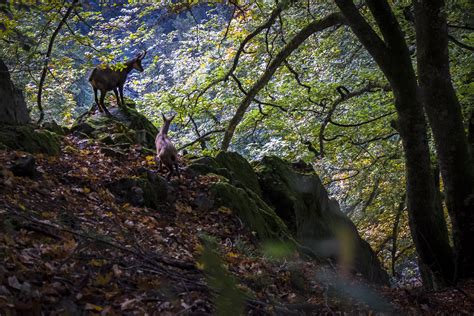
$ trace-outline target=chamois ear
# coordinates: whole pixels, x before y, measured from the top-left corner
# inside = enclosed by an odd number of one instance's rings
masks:
[[[168,120],[171,121],[176,117],[176,114],[175,114]]]
[[[164,122],[165,121],[167,120],[164,114],[162,112],[161,114]]]

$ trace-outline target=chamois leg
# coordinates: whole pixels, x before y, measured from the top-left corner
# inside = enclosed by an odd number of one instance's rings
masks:
[[[161,159],[159,159],[159,172],[162,173],[163,171],[163,163]]]
[[[103,111],[105,111],[106,115],[111,116],[111,114],[106,107],[105,104],[104,99],[105,101],[106,91],[102,90],[101,91],[100,102],[100,106],[101,106]]]
[[[166,166],[169,171],[168,175],[167,176],[167,180],[169,181],[174,173],[173,163],[171,162],[172,163],[167,163]]]
[[[120,107],[124,105],[122,103],[121,105],[119,98],[118,89],[116,88],[114,88],[113,91],[115,95],[117,102],[117,106]]]
[[[181,178],[178,164],[176,161],[173,163],[176,170],[176,175],[177,173],[178,178]]]
[[[97,97],[97,88],[93,87],[94,91],[95,102],[94,104],[89,111],[89,114],[93,114],[97,108],[100,111],[99,99]]]
[[[98,97],[98,89],[94,87],[93,88],[95,98],[95,102],[94,107],[93,105],[89,111],[90,114],[94,113],[96,109],[99,109],[100,112],[100,107]]]
[[[123,85],[119,85],[119,87],[118,87],[120,95],[122,107],[123,106],[125,107],[126,106],[124,102],[123,91]]]

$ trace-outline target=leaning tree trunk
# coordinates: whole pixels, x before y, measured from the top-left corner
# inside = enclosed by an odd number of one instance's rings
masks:
[[[430,269],[437,285],[441,286],[452,281],[454,274],[453,260],[446,227],[439,219],[443,217],[442,210],[436,203],[436,194],[433,180],[427,134],[427,129],[423,109],[419,100],[416,76],[411,61],[410,55],[403,34],[387,0],[365,0],[382,35],[383,41],[360,13],[352,0],[335,0],[352,30],[377,63],[388,80],[392,88],[395,98],[395,104],[398,115],[398,126],[404,149],[407,181],[407,204],[411,232],[418,255],[423,264]]]
[[[461,108],[451,81],[449,65],[447,24],[443,0],[414,0],[416,19],[417,59],[421,98],[428,116],[434,139],[445,190],[447,208],[451,218],[457,271],[457,278],[465,278],[474,276],[474,252],[472,248],[472,240],[474,240],[474,176],[473,167],[469,155],[467,136],[464,130]]]
[[[21,90],[16,88],[11,80],[9,71],[3,60],[0,59],[0,123],[13,125],[24,124],[28,123],[30,120],[26,105]]]

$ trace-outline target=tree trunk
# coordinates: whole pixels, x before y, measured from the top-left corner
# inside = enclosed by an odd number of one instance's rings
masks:
[[[446,228],[439,219],[443,216],[441,208],[436,205],[436,196],[431,166],[427,135],[427,129],[423,109],[418,94],[417,81],[403,33],[387,1],[383,0],[367,0],[366,3],[375,19],[377,25],[383,36],[383,41],[360,13],[352,0],[335,0],[345,17],[352,30],[377,63],[388,80],[394,93],[396,110],[398,114],[398,126],[405,155],[407,186],[407,204],[411,234],[420,259],[431,271],[437,282],[441,286],[453,280],[454,270],[451,250]]]
[[[21,90],[16,88],[11,80],[9,71],[3,60],[0,59],[0,123],[3,123],[12,125],[25,124],[30,121],[29,114]]]
[[[420,103],[417,99],[416,86],[411,85],[411,92],[405,90],[396,97],[396,105],[399,116],[398,123],[404,149],[407,178],[407,206],[409,214],[409,221],[411,233],[419,256],[422,262],[432,271],[435,287],[441,287],[452,282],[454,278],[454,269],[452,257],[452,252],[444,219],[444,215],[436,197],[436,191],[434,186],[431,165],[424,114]]]
[[[469,156],[467,137],[464,129],[461,108],[451,81],[449,65],[447,24],[443,0],[414,0],[416,20],[417,60],[421,98],[429,120],[432,130],[445,190],[447,208],[451,218],[456,262],[456,277],[463,278],[474,276],[474,252],[472,248],[472,240],[474,240],[474,175],[472,163]]]

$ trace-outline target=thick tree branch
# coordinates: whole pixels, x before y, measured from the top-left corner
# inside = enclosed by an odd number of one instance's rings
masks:
[[[344,20],[339,13],[333,13],[320,20],[314,21],[305,27],[291,39],[275,57],[268,66],[266,70],[254,84],[248,92],[238,107],[227,128],[221,147],[222,150],[227,150],[236,128],[242,119],[246,111],[255,97],[265,86],[270,80],[278,68],[291,53],[295,50],[310,36],[315,33],[326,29],[335,26],[342,24]]]
[[[386,45],[360,13],[359,10],[352,0],[335,0],[335,2],[343,14],[348,23],[361,42],[369,51],[369,52],[374,58],[378,64],[386,64],[389,58]]]

